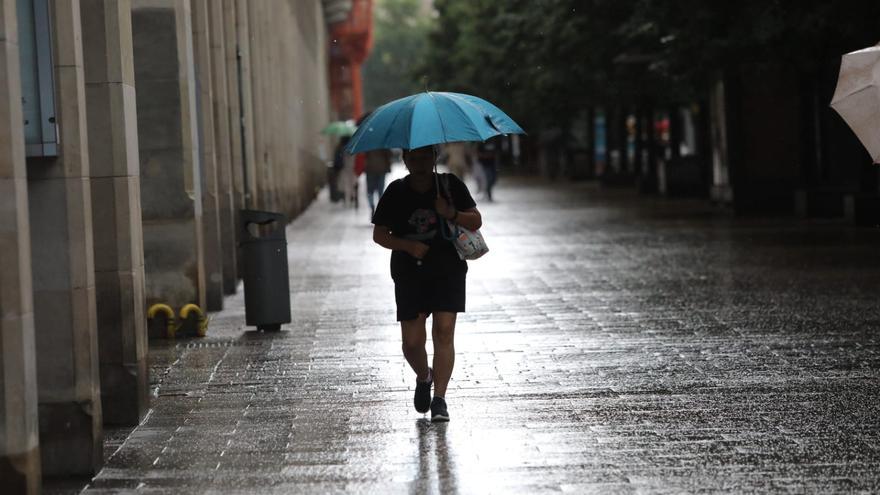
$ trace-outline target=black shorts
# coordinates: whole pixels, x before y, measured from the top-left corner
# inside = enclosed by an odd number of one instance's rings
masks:
[[[429,314],[436,311],[457,313],[465,311],[466,273],[461,273],[452,276],[395,280],[395,296],[397,308],[397,321],[403,321],[415,319],[421,313]]]

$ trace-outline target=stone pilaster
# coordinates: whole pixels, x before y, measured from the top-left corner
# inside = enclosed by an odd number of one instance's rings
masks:
[[[222,310],[223,305],[223,281],[221,255],[223,247],[220,242],[218,183],[218,177],[214,128],[214,118],[210,35],[208,23],[208,0],[191,0],[192,12],[192,29],[195,69],[200,166],[203,189],[202,193],[205,278],[206,309],[210,311]]]
[[[226,35],[222,1],[212,1],[208,3],[209,15],[211,76],[214,118],[214,129],[215,155],[217,162],[218,199],[223,285],[224,294],[235,294],[237,283],[237,264],[236,260],[237,240],[232,159],[232,140],[229,117],[229,93],[227,81]]]
[[[143,242],[141,220],[139,160],[131,26],[131,0],[80,0],[83,36],[92,208],[94,239],[95,276],[102,407],[105,424],[134,425],[139,423],[149,407],[146,330],[145,326]]]
[[[140,145],[142,208],[147,305],[161,301],[177,309],[187,303],[195,303],[205,307],[205,277],[202,226],[202,195],[197,146],[196,95],[190,2],[186,0],[132,0],[132,23],[137,104],[138,138]]]
[[[99,385],[93,248],[92,213],[80,12],[79,0],[52,0],[50,4],[53,32],[56,96],[56,118],[60,132],[59,157],[28,163],[28,186],[34,305],[39,395],[40,442],[43,473],[48,476],[89,475],[102,465],[102,417]]]
[[[238,211],[247,205],[245,181],[245,160],[244,147],[245,141],[242,123],[243,119],[241,101],[242,97],[240,79],[240,60],[238,54],[239,24],[237,10],[237,0],[222,0],[224,29],[226,34],[224,42],[224,50],[227,66],[227,99],[229,106],[227,115],[230,128],[231,162],[235,219],[235,225],[238,226]]]
[[[36,494],[40,492],[40,463],[37,408],[36,358],[34,334],[30,241],[21,90],[17,29],[16,0],[0,0],[0,254],[0,368],[0,446],[0,480],[10,493]]]
[[[249,120],[252,134],[255,160],[253,170],[256,209],[275,211],[269,186],[272,182],[270,161],[271,155],[268,146],[267,132],[270,125],[270,116],[265,107],[265,99],[269,90],[264,84],[268,78],[264,71],[268,69],[266,62],[270,54],[270,48],[264,45],[264,35],[267,28],[264,23],[264,15],[265,5],[261,3],[246,2],[249,39],[248,60],[250,92],[250,103],[252,116]]]
[[[236,15],[235,22],[239,59],[239,75],[241,102],[240,112],[243,129],[242,137],[243,163],[245,181],[244,188],[245,207],[254,208],[261,204],[259,194],[257,174],[258,175],[257,165],[258,161],[255,138],[255,113],[253,91],[253,65],[251,53],[251,40],[253,36],[249,28],[249,2],[245,0],[235,0]]]

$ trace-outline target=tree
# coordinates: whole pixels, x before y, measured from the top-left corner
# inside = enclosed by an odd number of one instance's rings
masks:
[[[875,0],[841,0],[835,3],[821,0],[740,0],[736,2],[706,2],[702,0],[498,0],[435,0],[438,19],[429,36],[425,62],[419,69],[429,76],[433,87],[464,91],[491,99],[532,130],[563,125],[580,112],[595,104],[635,104],[643,100],[658,103],[681,103],[702,97],[711,81],[727,70],[786,69],[808,74],[837,59],[842,53],[880,41],[880,3]]]
[[[603,99],[615,92],[615,86],[608,85],[618,24],[627,18],[627,3],[608,0],[510,0],[503,2],[488,0],[435,0],[439,20],[430,35],[427,57],[422,69],[437,86],[472,93],[495,102],[528,127],[564,126],[587,105]]]
[[[368,109],[373,108],[392,100],[406,96],[424,89],[414,72],[414,68],[424,56],[428,41],[428,32],[433,21],[432,17],[423,10],[423,3],[419,0],[378,0],[375,10],[374,25],[374,43],[372,51],[363,68],[365,105]]]

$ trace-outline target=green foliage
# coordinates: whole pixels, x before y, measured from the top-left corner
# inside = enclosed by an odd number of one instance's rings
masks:
[[[414,74],[414,68],[423,59],[428,42],[428,33],[433,19],[422,10],[422,2],[418,0],[377,0],[374,9],[374,44],[370,55],[363,66],[365,108],[369,110],[392,100],[406,96],[424,89],[423,85]]]
[[[818,0],[747,0],[735,2],[708,2],[697,0],[679,0],[672,2],[657,0],[638,0],[627,28],[631,31],[636,25],[649,26],[649,33],[641,41],[657,54],[657,73],[667,81],[689,85],[690,93],[704,85],[708,79],[726,70],[748,67],[758,71],[771,67],[785,67],[810,75],[844,53],[880,42],[880,3],[873,0],[844,0],[833,2]]]
[[[434,0],[438,17],[429,35],[426,54],[418,71],[428,76],[432,89],[468,92],[489,99],[508,111],[514,118],[532,129],[566,124],[589,105],[683,102],[702,97],[710,81],[729,70],[753,70],[758,77],[762,68],[788,68],[803,74],[814,73],[846,52],[880,42],[880,3],[876,0],[739,0],[735,2],[688,0]]]

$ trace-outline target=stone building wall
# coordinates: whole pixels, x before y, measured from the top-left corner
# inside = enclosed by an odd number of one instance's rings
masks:
[[[41,476],[89,475],[101,467],[103,424],[136,425],[149,408],[146,311],[153,303],[166,303],[176,311],[189,302],[210,310],[221,309],[224,295],[234,293],[240,277],[237,244],[239,211],[243,208],[269,209],[294,217],[312,201],[324,181],[324,140],[318,132],[328,121],[326,31],[321,0],[32,0],[48,7],[48,24],[53,42],[51,71],[59,140],[57,157],[27,158],[25,154],[16,6],[30,2],[0,0],[0,345],[0,423],[0,477],[12,493],[39,493]]]

